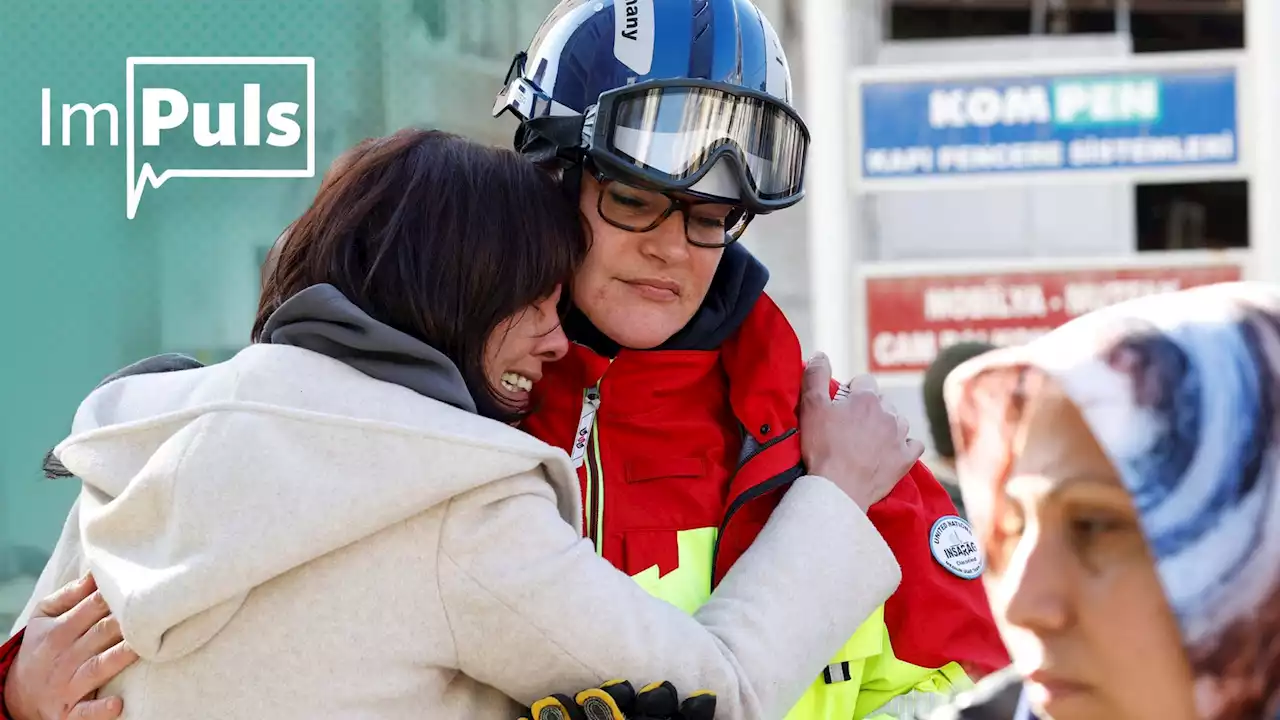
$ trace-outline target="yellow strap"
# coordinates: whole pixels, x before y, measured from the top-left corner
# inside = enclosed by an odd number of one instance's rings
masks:
[[[593,421],[592,436],[591,441],[594,447],[596,486],[598,495],[596,508],[595,529],[595,545],[597,554],[603,557],[604,519],[605,486],[599,435],[599,413]]]

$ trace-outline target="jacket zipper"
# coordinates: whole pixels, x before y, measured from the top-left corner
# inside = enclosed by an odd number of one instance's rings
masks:
[[[604,492],[603,471],[600,456],[599,428],[598,413],[601,402],[600,389],[601,380],[596,386],[584,391],[584,404],[575,448],[585,440],[584,455],[586,470],[586,498],[585,507],[587,516],[585,520],[586,537],[592,541],[598,555],[603,555],[602,527],[603,523]],[[585,430],[586,438],[582,437]]]
[[[717,533],[713,550],[712,579],[718,574],[718,563],[720,544],[729,523],[733,516],[747,503],[781,486],[794,481],[805,474],[801,464],[763,482],[745,491],[732,500],[721,522]],[[797,433],[799,429],[791,429],[780,436],[763,444],[740,464],[730,479],[730,485],[740,471],[755,458],[774,445],[783,441]]]

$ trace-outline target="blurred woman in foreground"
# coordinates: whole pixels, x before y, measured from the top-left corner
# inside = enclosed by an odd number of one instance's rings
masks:
[[[1228,284],[1132,301],[1074,321],[1029,346],[992,353],[961,366],[948,380],[947,396],[956,441],[959,477],[972,521],[990,559],[985,582],[1015,666],[947,715],[953,718],[1050,718],[1054,720],[1272,720],[1280,712],[1280,291],[1258,284]]]

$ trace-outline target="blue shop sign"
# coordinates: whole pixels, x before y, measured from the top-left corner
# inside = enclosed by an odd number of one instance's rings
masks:
[[[928,80],[864,80],[861,86],[862,127],[861,159],[863,175],[866,179],[1024,173],[1051,173],[1121,169],[1235,165],[1240,154],[1237,109],[1238,80],[1234,67],[1113,73],[1009,76],[950,81]]]

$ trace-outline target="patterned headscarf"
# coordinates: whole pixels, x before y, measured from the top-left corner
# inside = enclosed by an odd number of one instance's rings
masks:
[[[1007,478],[1014,435],[1008,419],[1038,391],[1027,371],[1052,380],[1077,407],[1132,495],[1170,605],[1181,629],[1193,670],[1199,678],[1231,681],[1231,686],[1252,688],[1209,720],[1280,717],[1280,288],[1254,283],[1230,283],[1133,300],[1077,319],[1026,346],[997,351],[961,366],[946,383],[950,415],[972,417],[984,431],[966,434],[961,422],[953,422],[958,459],[971,473],[960,473],[966,500],[980,534],[989,525],[999,484]]]

